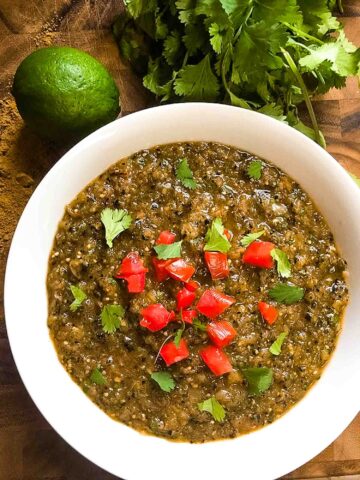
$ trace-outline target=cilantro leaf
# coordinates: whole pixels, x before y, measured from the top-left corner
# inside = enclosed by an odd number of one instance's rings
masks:
[[[193,178],[193,174],[188,164],[187,158],[183,158],[178,165],[176,169],[176,178],[181,181],[182,184],[186,187],[191,189],[195,189],[197,185],[196,181]]]
[[[263,165],[261,161],[259,160],[253,160],[255,161],[251,161],[247,169],[247,173],[249,177],[253,179],[258,180],[261,178],[261,174]]]
[[[247,234],[241,239],[240,244],[244,247],[246,247],[262,236],[265,232],[265,230],[260,230],[262,231]]]
[[[281,351],[282,345],[284,341],[287,336],[287,332],[283,332],[279,334],[279,335],[276,339],[272,344],[269,349],[270,353],[271,353],[276,356],[280,355]]]
[[[248,392],[252,395],[259,395],[269,389],[272,383],[273,379],[273,372],[271,368],[263,367],[250,367],[248,368],[244,368],[241,370],[248,384]]]
[[[120,326],[120,319],[123,318],[125,312],[124,308],[120,305],[112,304],[114,305],[105,305],[101,312],[101,320],[103,329],[105,333],[114,333]]]
[[[151,374],[151,379],[155,381],[159,386],[162,390],[168,393],[172,391],[175,387],[175,382],[173,378],[169,372],[155,372]]]
[[[96,368],[91,372],[90,377],[91,382],[92,382],[98,385],[106,385],[107,383],[106,377],[104,376],[98,368]]]
[[[175,65],[181,46],[181,42],[180,33],[177,31],[173,31],[170,35],[165,38],[164,43],[164,50],[163,54],[166,60],[169,65]]]
[[[105,232],[107,245],[111,248],[113,246],[113,242],[114,238],[118,236],[122,232],[127,229],[128,229],[131,224],[132,220],[131,216],[124,210],[105,208],[101,213],[101,220],[105,228]]]
[[[196,328],[202,331],[206,331],[206,324],[202,322],[197,318],[196,317],[193,321],[192,325]]]
[[[70,305],[70,309],[73,313],[74,312],[80,307],[83,302],[83,301],[87,299],[87,295],[86,294],[79,286],[71,285],[70,288],[72,294],[74,298],[74,300]]]
[[[154,246],[154,249],[157,254],[158,258],[163,260],[173,258],[177,258],[181,257],[181,251],[182,239],[181,241],[175,242],[171,244],[161,244]]]
[[[204,251],[216,251],[220,252],[225,253],[231,248],[231,245],[224,233],[224,227],[221,218],[216,218],[212,223],[206,234],[205,239],[206,243],[204,247]]]
[[[186,100],[193,101],[213,101],[217,99],[219,88],[219,83],[211,68],[210,61],[210,56],[206,55],[197,65],[188,65],[180,70],[174,84],[174,90],[177,95],[185,97]]]
[[[285,278],[289,278],[291,275],[291,266],[290,262],[286,253],[280,249],[274,248],[270,253],[272,258],[276,261],[277,265],[277,271],[281,277]]]
[[[182,326],[184,327],[179,328],[176,333],[174,339],[174,343],[177,348],[179,348],[180,343],[182,336],[183,333],[185,329],[185,325]]]
[[[215,397],[212,397],[200,403],[198,403],[198,407],[200,411],[204,411],[210,413],[213,417],[215,421],[219,422],[223,422],[225,418],[226,414],[225,410],[221,404],[219,403]]]
[[[269,293],[270,298],[280,303],[288,305],[295,303],[299,301],[303,298],[304,294],[304,290],[303,288],[288,284],[278,284],[270,290]]]

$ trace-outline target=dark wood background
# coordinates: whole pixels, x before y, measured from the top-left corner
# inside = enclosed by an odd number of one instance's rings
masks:
[[[141,83],[120,59],[110,29],[113,18],[122,8],[121,0],[0,0],[0,223],[1,227],[0,250],[0,288],[1,292],[7,254],[13,232],[22,210],[32,192],[46,172],[69,146],[55,147],[45,143],[28,131],[17,114],[9,90],[16,67],[25,56],[38,47],[53,44],[66,44],[83,49],[96,57],[107,66],[115,78],[122,93],[123,115],[143,108],[149,103],[149,96],[141,89]],[[2,298],[0,298],[0,480],[108,480],[116,478],[102,471],[79,455],[58,436],[42,417],[29,397],[19,377],[11,355],[6,333]],[[329,152],[347,168],[360,177],[360,90],[356,80],[351,78],[345,90],[330,92],[327,96],[316,101],[316,110],[327,139]],[[333,478],[360,479],[360,415],[340,437],[316,458],[296,471],[287,475],[286,479]],[[344,0],[345,13],[342,19],[349,37],[355,44],[360,45],[360,0]],[[295,448],[300,448],[305,439],[300,439]],[[31,282],[31,272],[22,272],[28,275]]]

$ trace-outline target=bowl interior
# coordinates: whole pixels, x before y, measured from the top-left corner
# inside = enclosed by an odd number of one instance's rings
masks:
[[[147,479],[167,480],[170,471],[173,480],[199,476],[209,479],[242,477],[264,480],[277,477],[299,466],[318,453],[336,438],[359,411],[360,395],[358,387],[360,360],[358,345],[360,324],[355,313],[360,311],[360,296],[355,294],[360,289],[360,257],[357,252],[360,241],[360,191],[344,170],[320,147],[296,131],[271,118],[234,107],[208,104],[184,104],[158,107],[127,116],[104,127],[80,142],[55,165],[39,186],[26,207],[15,234],[8,260],[5,288],[6,322],[14,358],[26,387],[40,410],[53,427],[79,452],[105,469],[123,478],[134,480]],[[90,401],[70,378],[58,360],[47,329],[47,302],[45,281],[49,254],[57,227],[65,206],[93,179],[116,161],[139,150],[163,143],[200,140],[217,141],[249,151],[272,162],[294,178],[310,195],[328,222],[338,245],[349,266],[351,300],[346,312],[344,327],[336,350],[321,379],[300,403],[273,424],[254,433],[231,440],[195,445],[176,443],[143,435],[109,418]],[[237,458],[232,455],[241,456],[241,462],[211,462],[211,457]],[[182,468],[174,468],[182,460]]]

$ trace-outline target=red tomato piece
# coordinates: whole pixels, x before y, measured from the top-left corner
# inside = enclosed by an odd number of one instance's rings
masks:
[[[185,287],[189,290],[192,291],[196,291],[200,286],[199,282],[198,282],[194,280],[190,280],[189,282],[185,283]]]
[[[276,247],[272,242],[254,241],[247,247],[243,255],[242,259],[243,263],[249,264],[261,268],[270,269],[274,267],[274,260],[271,255],[271,251]]]
[[[168,278],[169,278],[169,274],[166,269],[166,266],[170,265],[173,261],[173,259],[165,260],[159,260],[158,258],[154,257],[153,256],[152,261],[155,272],[155,278],[158,282],[162,282]]]
[[[134,251],[129,253],[122,261],[118,271],[115,276],[115,278],[121,278],[126,279],[127,276],[132,275],[148,272],[148,269],[143,265],[143,261],[140,257],[138,252]]]
[[[140,313],[142,317],[140,324],[142,326],[149,329],[150,331],[154,332],[158,331],[167,326],[170,321],[175,318],[175,314],[172,310],[170,313],[162,304],[152,304],[142,309]]]
[[[140,273],[138,274],[130,275],[125,278],[127,282],[128,292],[131,293],[139,293],[144,291],[145,287],[145,273]]]
[[[204,291],[204,292],[200,298],[196,308],[202,314],[209,318],[214,318],[222,313],[236,301],[234,298],[227,295],[217,290],[213,289],[209,289]]]
[[[225,321],[211,321],[207,326],[207,332],[211,341],[218,347],[224,347],[230,344],[237,334],[236,330],[232,326],[229,322]]]
[[[224,229],[224,232],[223,232],[226,237],[230,242],[233,237],[233,233],[230,230],[226,229]]]
[[[194,301],[196,297],[195,293],[194,292],[189,290],[185,287],[178,292],[176,296],[177,302],[177,308],[178,310],[189,307]]]
[[[259,302],[258,304],[258,308],[264,320],[270,325],[271,325],[277,320],[279,313],[277,309],[273,306],[264,302]]]
[[[185,323],[192,324],[195,317],[196,318],[197,316],[197,311],[193,309],[187,309],[182,311],[182,319]]]
[[[168,245],[174,243],[176,236],[176,234],[171,232],[167,230],[161,232],[157,240],[156,239],[156,244],[164,244]]]
[[[229,275],[229,271],[228,260],[227,254],[219,252],[206,251],[204,255],[205,257],[205,261],[210,272],[211,276],[213,280],[225,278]]]
[[[176,259],[166,266],[165,269],[173,279],[184,282],[189,282],[190,278],[195,272],[195,268],[187,263],[183,259],[179,258],[181,259]]]
[[[232,371],[232,366],[227,356],[223,351],[223,350],[213,345],[209,345],[201,350],[199,353],[204,362],[213,373],[217,376],[219,376]]]
[[[186,358],[189,356],[189,352],[186,341],[183,339],[181,339],[178,348],[173,341],[165,344],[160,350],[160,354],[167,366],[169,366]]]

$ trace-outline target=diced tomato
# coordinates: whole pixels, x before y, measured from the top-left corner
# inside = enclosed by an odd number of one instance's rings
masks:
[[[192,291],[196,291],[200,286],[199,282],[198,282],[194,280],[190,280],[189,282],[185,283],[185,287],[189,290]]]
[[[181,339],[178,348],[173,341],[166,343],[160,350],[160,354],[167,366],[169,366],[186,358],[189,356],[189,352],[186,341],[183,339]]]
[[[204,291],[204,292],[200,298],[196,308],[202,314],[209,318],[214,318],[218,316],[226,310],[230,306],[237,301],[233,298],[217,290],[213,289],[209,289]]]
[[[195,293],[189,290],[185,287],[178,292],[176,296],[177,302],[177,308],[178,310],[189,307],[192,304],[196,297]]]
[[[156,244],[164,244],[168,245],[174,243],[176,236],[176,234],[171,232],[167,230],[161,232],[157,240],[156,239]]]
[[[127,282],[128,292],[131,293],[139,293],[144,291],[145,287],[145,273],[140,273],[138,274],[130,275],[125,278]]]
[[[246,249],[243,255],[242,260],[244,263],[252,265],[257,267],[269,269],[273,268],[274,264],[274,261],[271,255],[271,251],[276,247],[272,242],[256,241],[250,244]]]
[[[115,276],[117,278],[125,278],[130,275],[133,275],[148,272],[148,269],[144,267],[142,259],[140,257],[138,252],[134,251],[129,253],[122,261],[120,266]]]
[[[217,376],[219,376],[229,372],[232,370],[232,366],[227,356],[223,351],[223,350],[213,345],[209,345],[201,350],[199,353],[201,357],[210,370]]]
[[[183,259],[179,258],[181,259],[176,259],[166,266],[165,269],[173,279],[184,282],[188,282],[195,271],[195,268],[187,263]]]
[[[226,229],[224,229],[224,232],[223,232],[226,237],[230,242],[233,237],[233,233],[230,230]]]
[[[192,324],[195,317],[196,319],[197,315],[197,311],[193,309],[187,309],[182,311],[182,319],[185,323]]]
[[[259,302],[258,304],[258,308],[264,320],[270,325],[271,325],[277,320],[279,313],[277,309],[273,306],[265,302]]]
[[[231,343],[237,334],[236,330],[232,326],[229,322],[225,321],[211,321],[207,326],[207,332],[211,340],[216,346],[220,347],[224,347]]]
[[[129,293],[139,293],[143,291],[145,287],[145,276],[148,269],[143,265],[143,261],[140,257],[137,251],[128,253],[122,261],[118,271],[115,275],[115,278],[123,279],[127,281],[127,284]]]
[[[225,278],[229,275],[229,271],[228,260],[227,254],[219,252],[206,251],[204,255],[205,257],[205,261],[210,272],[211,276],[213,280]]]
[[[142,309],[140,313],[142,317],[140,324],[142,326],[149,329],[150,331],[155,332],[160,330],[166,326],[175,317],[175,313],[173,311],[169,312],[162,304],[152,304]]]
[[[165,260],[160,260],[156,257],[152,257],[152,262],[154,267],[155,273],[155,278],[158,282],[162,282],[168,278],[169,278],[169,274],[166,269],[166,266],[170,265],[173,261],[173,259]]]

